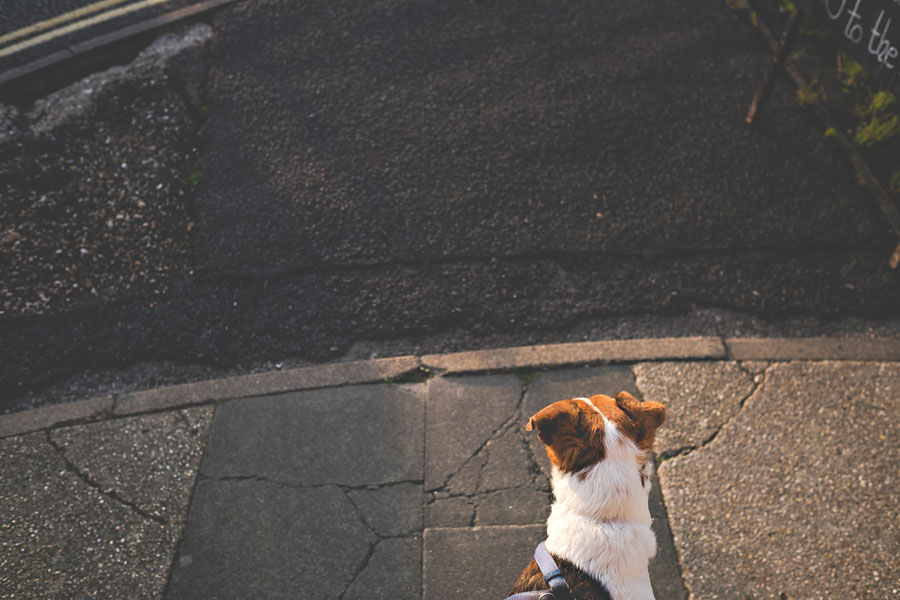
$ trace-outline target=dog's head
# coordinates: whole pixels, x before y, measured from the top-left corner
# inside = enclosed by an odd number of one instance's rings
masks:
[[[615,437],[617,444],[632,442],[639,453],[645,455],[651,449],[656,431],[665,420],[665,408],[662,404],[652,401],[641,402],[623,390],[613,398],[603,395],[597,395],[590,398],[575,398],[558,401],[546,407],[531,417],[526,427],[527,431],[536,430],[539,438],[546,446],[551,463],[564,473],[575,473],[606,460],[613,460],[616,453],[607,444],[607,437]]]

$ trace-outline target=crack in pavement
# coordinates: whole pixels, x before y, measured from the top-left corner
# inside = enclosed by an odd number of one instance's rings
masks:
[[[528,384],[522,384],[518,400],[511,415],[492,431],[485,441],[452,473],[447,477],[441,486],[427,492],[426,506],[432,506],[439,501],[453,499],[464,500],[472,509],[469,526],[478,526],[480,522],[479,510],[481,506],[481,501],[494,495],[512,490],[534,490],[548,493],[549,484],[544,473],[536,459],[524,429],[518,426],[524,418],[524,404],[528,389]],[[490,462],[492,442],[498,441],[511,431],[516,441],[524,446],[530,480],[521,484],[484,490],[484,472]],[[481,459],[472,491],[455,491],[451,489],[453,480],[477,459]]]
[[[698,445],[689,445],[680,447],[673,451],[662,452],[657,458],[657,465],[667,460],[690,454],[696,450],[705,448],[716,439],[720,432],[730,424],[739,416],[748,400],[761,389],[768,379],[769,373],[775,363],[768,363],[762,372],[754,373],[750,371],[738,363],[738,368],[744,373],[748,375],[753,383],[751,390],[740,399],[738,407],[730,417],[720,426],[708,436]]]
[[[375,491],[398,485],[408,484],[423,485],[424,480],[402,480],[373,484],[348,485],[340,483],[330,482],[315,484],[301,484],[288,481],[275,479],[262,475],[255,474],[245,475],[227,475],[215,477],[211,477],[205,474],[199,474],[198,482],[221,482],[244,481],[256,481],[286,488],[299,489],[319,489],[335,487],[343,491],[356,490],[368,490]]]
[[[165,527],[174,525],[174,521],[170,521],[159,515],[156,515],[142,508],[137,504],[121,496],[113,489],[106,490],[99,482],[93,480],[88,474],[83,471],[71,460],[66,456],[65,447],[58,443],[52,439],[52,430],[47,430],[45,436],[48,443],[56,452],[64,462],[66,469],[78,479],[105,497],[110,499],[142,517],[157,523]]]
[[[475,459],[480,455],[491,442],[497,439],[517,421],[518,415],[516,411],[518,410],[518,404],[513,415],[508,418],[496,428],[491,433],[487,439],[475,449],[473,453],[452,473],[446,477],[443,483],[438,487],[427,491],[433,494],[446,491],[451,480],[460,473]],[[483,463],[479,469],[478,477],[480,478],[484,465]]]

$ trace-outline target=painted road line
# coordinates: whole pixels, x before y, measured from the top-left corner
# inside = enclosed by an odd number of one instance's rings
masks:
[[[162,27],[189,20],[228,4],[234,3],[240,0],[206,0],[164,14],[73,45],[66,49],[19,67],[0,73],[0,87],[51,68],[58,68],[68,61],[77,60],[80,56],[103,49]]]
[[[50,19],[33,24],[12,32],[0,36],[0,46],[17,39],[34,34],[67,22],[111,7],[127,1],[128,0],[104,0],[60,15]]]
[[[0,50],[0,58],[7,56],[73,32],[137,11],[153,6],[166,3],[172,0],[142,0],[135,3],[101,13],[97,15],[48,32],[7,47]]]

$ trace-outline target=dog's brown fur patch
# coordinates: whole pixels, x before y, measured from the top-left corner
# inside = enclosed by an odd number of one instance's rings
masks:
[[[602,417],[585,402],[577,399],[569,399],[553,403],[532,416],[525,430],[536,429],[540,440],[546,445],[548,456],[553,464],[563,472],[577,472],[604,459],[604,423]]]

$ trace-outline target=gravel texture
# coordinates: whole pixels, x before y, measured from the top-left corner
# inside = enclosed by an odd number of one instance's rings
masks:
[[[0,440],[0,458],[4,471],[0,481],[0,504],[4,515],[0,527],[0,598],[117,598],[156,599],[162,595],[194,483],[211,415],[209,407],[70,427]]]
[[[31,110],[23,113],[13,107],[0,105],[0,266],[0,315],[57,313],[83,305],[139,293],[164,293],[170,280],[190,273],[188,235],[192,226],[189,199],[200,177],[199,149],[205,117],[204,84],[206,45],[213,33],[209,26],[200,24],[178,35],[168,34],[158,39],[129,65],[94,74],[37,102]]]
[[[179,528],[186,513],[213,413],[212,406],[203,407],[101,422],[87,426],[66,428],[50,431],[50,440],[63,456],[106,493],[111,493],[136,506],[145,513]]]

